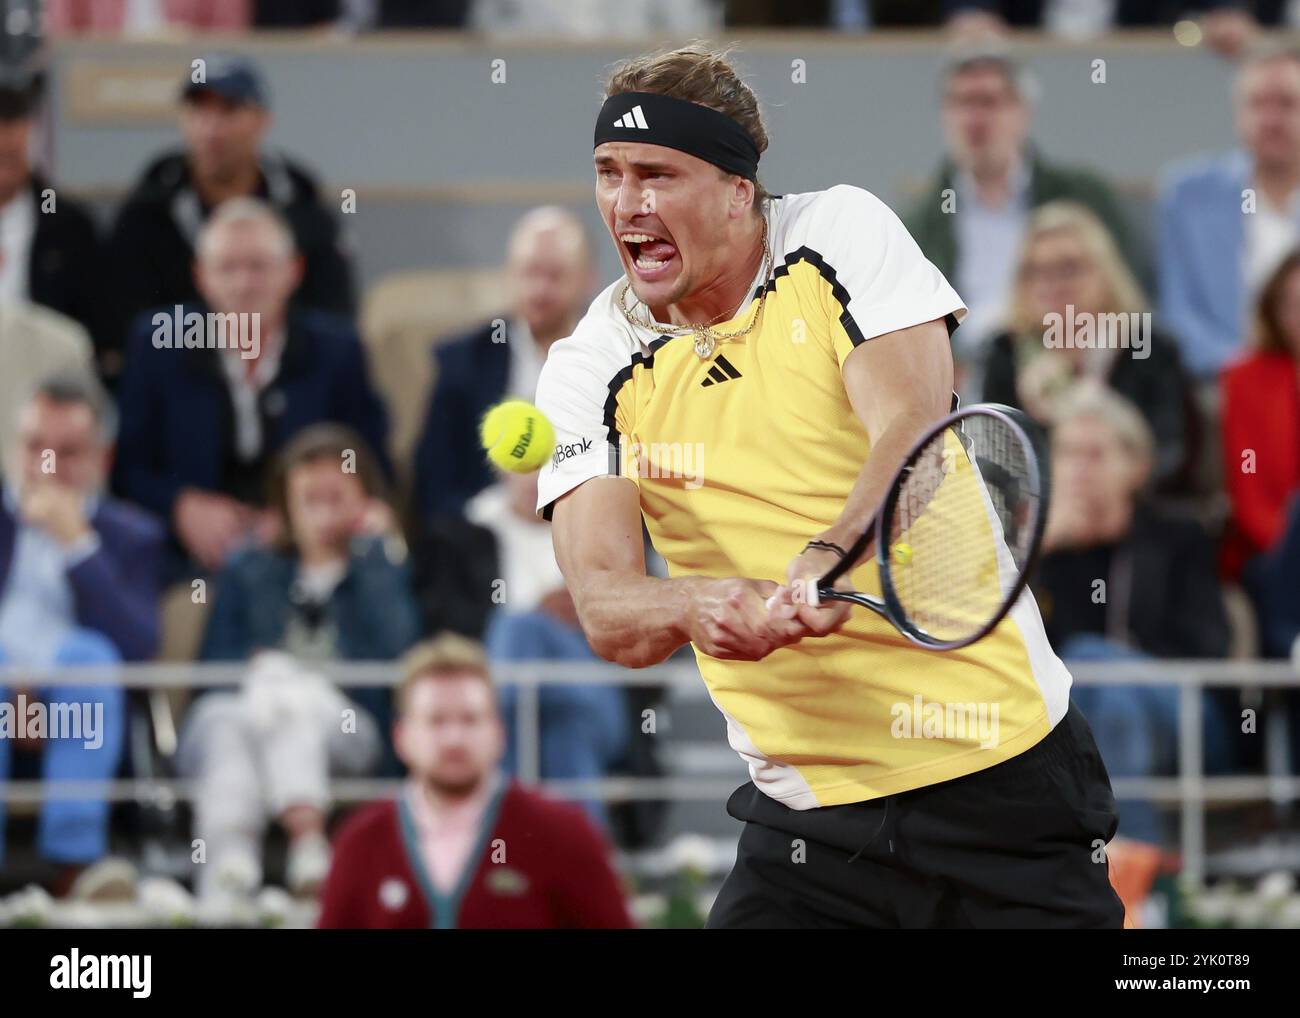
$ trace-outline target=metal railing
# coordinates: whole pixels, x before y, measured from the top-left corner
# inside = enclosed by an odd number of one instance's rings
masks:
[[[1205,687],[1300,688],[1300,672],[1286,662],[1197,660],[1076,663],[1070,667],[1077,685],[1171,685],[1179,688],[1178,776],[1163,778],[1112,778],[1116,797],[1179,805],[1181,812],[1180,840],[1184,875],[1199,883],[1205,876],[1207,803],[1260,801],[1289,802],[1300,800],[1300,778],[1279,771],[1263,776],[1206,777],[1203,764],[1201,693]],[[612,800],[725,801],[736,781],[714,777],[613,777],[595,781],[539,781],[540,690],[542,686],[581,683],[663,687],[703,696],[702,681],[694,664],[672,663],[639,670],[624,669],[601,662],[504,662],[493,666],[494,682],[518,687],[515,718],[520,780],[538,784],[559,797]],[[244,664],[152,663],[109,667],[71,667],[45,671],[11,667],[0,668],[0,686],[36,687],[57,681],[61,685],[112,685],[159,691],[178,688],[236,686],[248,671]],[[50,798],[102,797],[112,801],[174,801],[192,796],[191,782],[172,778],[93,782],[10,781],[0,791],[0,801],[34,803]],[[393,662],[350,662],[312,666],[341,685],[352,687],[392,686],[398,675]],[[334,780],[331,791],[339,801],[359,801],[391,794],[399,783],[395,780]]]

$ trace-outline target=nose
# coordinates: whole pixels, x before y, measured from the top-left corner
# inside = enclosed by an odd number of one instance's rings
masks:
[[[614,210],[616,222],[628,222],[636,216],[642,214],[644,195],[644,190],[625,176],[620,184]]]

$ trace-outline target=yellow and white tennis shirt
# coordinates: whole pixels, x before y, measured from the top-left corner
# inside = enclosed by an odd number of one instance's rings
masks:
[[[850,406],[840,368],[853,348],[882,334],[943,318],[952,329],[966,312],[961,300],[887,206],[865,190],[841,185],[825,191],[774,198],[767,214],[775,268],[768,279],[758,278],[746,307],[717,330],[732,333],[750,324],[762,286],[768,293],[759,326],[742,338],[722,341],[707,362],[696,356],[691,335],[668,337],[629,324],[617,305],[622,279],[598,295],[572,336],[553,345],[540,378],[536,401],[555,426],[558,447],[539,478],[539,512],[591,477],[620,473],[636,483],[650,536],[673,576],[744,577],[784,581],[786,567],[810,538],[835,522],[871,449],[868,436]],[[778,650],[760,662],[722,661],[695,650],[701,673],[758,788],[793,809],[842,804],[922,787],[982,769],[1017,755],[1043,738],[1067,711],[1070,675],[1048,644],[1036,605],[1028,592],[988,638],[956,652],[917,649],[884,620],[861,608],[838,634]],[[880,594],[876,565],[868,561],[851,576],[858,590]]]

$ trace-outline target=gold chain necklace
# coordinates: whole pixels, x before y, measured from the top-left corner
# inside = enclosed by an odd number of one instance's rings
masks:
[[[772,257],[768,242],[767,215],[763,215],[763,268],[761,289],[756,309],[750,324],[743,329],[732,333],[724,333],[714,330],[707,324],[694,324],[682,326],[666,326],[654,321],[646,307],[646,322],[638,321],[626,304],[626,296],[631,287],[630,280],[626,280],[618,296],[618,305],[626,320],[635,327],[645,328],[660,334],[672,336],[694,333],[694,351],[702,361],[712,356],[719,341],[740,338],[750,333],[761,320],[767,294],[767,282],[771,271]]]

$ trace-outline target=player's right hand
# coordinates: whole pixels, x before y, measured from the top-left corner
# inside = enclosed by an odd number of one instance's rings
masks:
[[[809,631],[798,619],[771,618],[766,602],[780,589],[774,581],[733,578],[704,581],[694,589],[690,640],[698,650],[713,657],[728,660],[761,660],[774,650],[797,643]]]
[[[767,605],[771,618],[795,621],[803,627],[805,636],[820,637],[836,632],[845,625],[851,614],[850,606],[845,602],[832,601],[816,602],[816,592],[819,581],[839,560],[838,554],[828,549],[810,547],[801,552],[787,567],[787,583],[781,586]],[[846,573],[834,585],[839,589],[851,589],[850,577]]]

